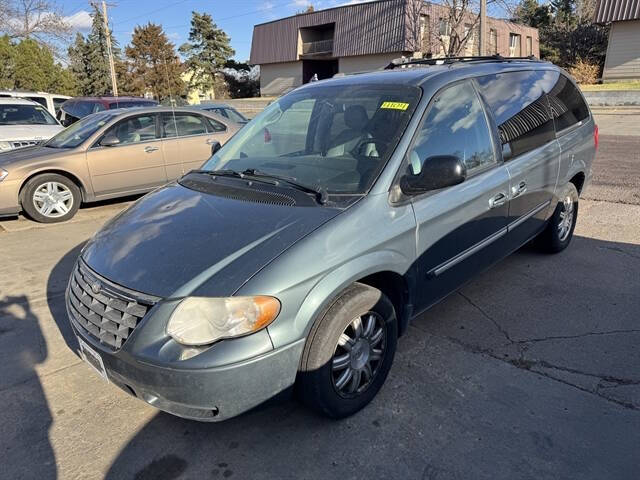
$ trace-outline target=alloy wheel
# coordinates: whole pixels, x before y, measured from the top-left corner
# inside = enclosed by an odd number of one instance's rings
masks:
[[[338,340],[332,360],[332,379],[334,388],[339,395],[345,397],[353,397],[362,393],[367,389],[377,375],[384,358],[386,343],[386,326],[385,321],[377,312],[370,311],[354,319],[345,329]]]
[[[559,213],[560,220],[557,226],[558,230],[558,236],[560,241],[563,242],[567,239],[571,231],[574,219],[574,205],[573,201],[570,196],[566,196],[563,202],[563,210]]]

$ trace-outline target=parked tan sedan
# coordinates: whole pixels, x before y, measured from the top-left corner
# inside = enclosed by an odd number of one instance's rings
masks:
[[[211,112],[177,108],[150,107],[146,108],[108,110],[85,117],[43,144],[0,154],[0,215],[14,215],[23,210],[34,220],[48,223],[64,221],[72,217],[82,203],[146,192],[181,176],[188,171],[200,167],[211,155],[212,147],[227,141],[241,126]]]

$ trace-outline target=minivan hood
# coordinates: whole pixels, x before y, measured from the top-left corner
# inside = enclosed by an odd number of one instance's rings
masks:
[[[10,141],[47,140],[55,135],[63,129],[63,127],[59,125],[0,125],[0,141]]]
[[[227,198],[191,190],[176,183],[172,183],[145,196],[105,225],[85,247],[82,257],[89,267],[110,281],[135,291],[166,298],[191,295],[200,296],[229,296],[265,265],[300,239],[338,214],[342,210],[325,207],[296,207],[265,204]]]

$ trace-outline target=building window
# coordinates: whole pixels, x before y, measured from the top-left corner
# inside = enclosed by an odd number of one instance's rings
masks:
[[[532,54],[532,37],[528,36],[526,38],[526,56],[531,56]]]
[[[509,35],[509,56],[512,57],[521,56],[521,37],[519,34],[511,33]]]
[[[427,53],[431,51],[430,44],[429,15],[420,15],[420,52]]]
[[[442,36],[450,36],[451,34],[451,26],[449,20],[444,18],[440,18],[439,21],[439,35]]]
[[[465,39],[465,55],[474,55],[479,54],[479,46],[477,40],[477,31],[478,29],[471,24],[465,24],[464,29],[464,34],[463,39]]]
[[[492,55],[496,55],[498,53],[497,42],[497,30],[495,29],[490,29],[489,31],[488,42],[488,54]]]

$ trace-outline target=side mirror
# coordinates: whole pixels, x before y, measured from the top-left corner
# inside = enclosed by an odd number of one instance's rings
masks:
[[[400,181],[400,187],[405,194],[416,194],[439,189],[459,184],[463,182],[466,178],[467,173],[465,164],[458,157],[451,155],[442,155],[440,156],[433,156],[426,159],[421,170],[418,174],[409,173],[403,176]]]
[[[211,153],[212,157],[215,153],[221,149],[221,145],[220,142],[216,141],[214,141],[211,145]]]
[[[121,143],[118,137],[112,134],[104,137],[100,142],[100,146],[107,147],[112,147],[117,145]]]

